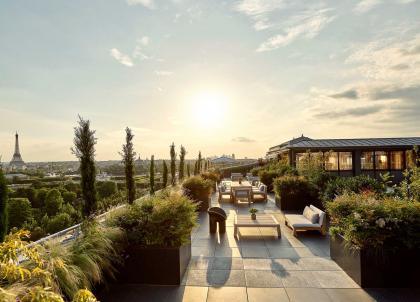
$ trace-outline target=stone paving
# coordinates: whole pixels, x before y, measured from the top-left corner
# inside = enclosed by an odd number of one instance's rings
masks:
[[[217,302],[221,301],[238,302],[258,302],[343,301],[420,301],[420,294],[419,290],[362,289],[333,261],[329,257],[329,236],[323,236],[318,232],[299,233],[297,238],[293,236],[291,230],[284,225],[284,217],[280,210],[276,207],[272,195],[267,203],[257,203],[253,205],[260,212],[274,215],[281,224],[282,237],[278,240],[276,230],[268,228],[239,228],[239,240],[233,237],[233,222],[236,214],[248,214],[248,205],[234,206],[226,202],[218,203],[214,195],[211,204],[221,206],[228,214],[226,235],[209,235],[208,217],[206,213],[200,214],[200,226],[192,233],[192,259],[181,286],[146,286],[132,285],[112,287],[103,301],[150,301]]]

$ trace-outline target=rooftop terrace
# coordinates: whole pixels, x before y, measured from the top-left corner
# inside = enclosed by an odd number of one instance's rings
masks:
[[[419,301],[420,290],[406,289],[362,289],[333,261],[329,257],[329,236],[322,237],[318,232],[307,232],[294,237],[291,230],[285,226],[282,212],[276,207],[273,196],[269,196],[268,202],[253,205],[261,213],[272,213],[281,224],[282,236],[279,240],[275,229],[259,228],[240,228],[239,240],[233,236],[233,222],[236,214],[248,214],[248,206],[236,206],[223,202],[219,204],[215,195],[212,199],[212,206],[221,206],[228,214],[226,235],[209,235],[208,217],[206,213],[201,213],[199,218],[200,224],[194,231],[192,237],[192,259],[181,286],[146,286],[132,285],[120,286],[114,285],[99,299],[104,302],[111,301],[123,302],[127,301],[180,302],[218,302],[222,301],[237,302],[258,302],[339,301],[385,301]]]

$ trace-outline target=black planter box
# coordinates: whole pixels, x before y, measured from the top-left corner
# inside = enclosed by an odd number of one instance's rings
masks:
[[[420,250],[411,250],[402,248],[395,252],[386,251],[381,251],[378,253],[368,249],[362,249],[358,250],[352,249],[346,244],[346,240],[340,235],[330,239],[330,256],[358,285],[364,288],[374,288],[382,287],[386,288],[407,287],[415,288],[419,287],[418,275],[420,270],[420,259],[419,261]]]
[[[303,212],[305,206],[309,206],[311,204],[318,208],[324,211],[324,207],[320,201],[313,198],[296,198],[291,199],[283,197],[283,198],[280,197],[276,195],[275,198],[275,202],[277,207],[283,211],[294,211]]]
[[[126,250],[126,257],[124,265],[120,270],[116,279],[118,283],[129,284],[143,284],[166,285],[180,285],[180,284],[191,258],[191,245],[190,243],[177,248],[145,247],[134,245],[129,246]]]

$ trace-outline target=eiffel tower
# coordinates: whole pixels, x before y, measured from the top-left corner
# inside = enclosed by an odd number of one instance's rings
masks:
[[[9,165],[12,169],[23,169],[25,168],[25,164],[23,160],[22,159],[19,148],[19,141],[18,134],[16,131],[15,138],[15,149],[12,160],[11,161]]]

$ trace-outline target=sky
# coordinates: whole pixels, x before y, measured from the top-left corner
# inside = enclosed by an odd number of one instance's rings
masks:
[[[0,0],[0,152],[3,161],[9,161],[13,154],[15,130],[19,132],[22,158],[26,161],[54,161],[75,159],[70,150],[78,115],[90,120],[98,139],[96,156],[98,160],[118,159],[127,126],[133,129],[136,150],[142,158],[169,158],[169,144],[185,145],[188,158],[195,158],[200,149],[205,157],[233,153],[238,157],[258,158],[264,156],[269,147],[303,134],[312,138],[347,138],[420,136],[420,0],[309,1],[289,0],[74,0],[39,0],[35,1]]]

